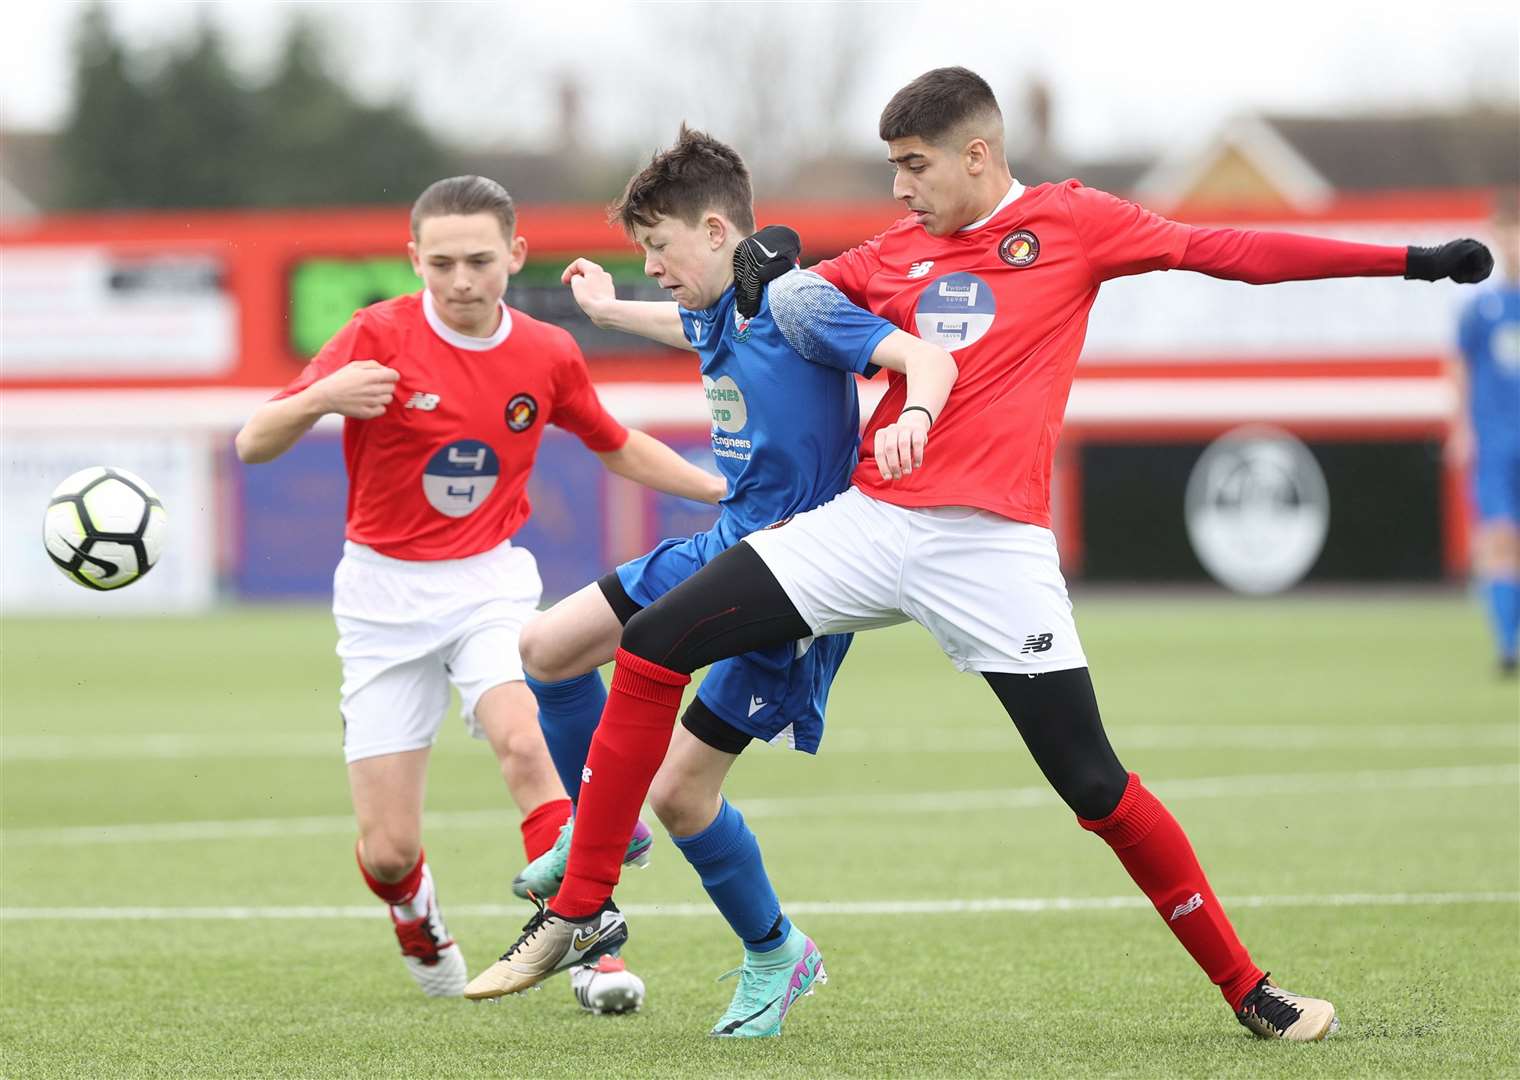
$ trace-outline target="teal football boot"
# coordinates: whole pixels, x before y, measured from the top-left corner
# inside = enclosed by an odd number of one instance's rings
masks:
[[[794,926],[783,944],[772,952],[756,953],[746,949],[743,966],[722,976],[721,981],[737,974],[740,981],[728,1009],[711,1031],[711,1035],[721,1037],[777,1037],[788,1012],[799,998],[813,994],[815,984],[822,985],[828,981],[821,955],[814,942]]]

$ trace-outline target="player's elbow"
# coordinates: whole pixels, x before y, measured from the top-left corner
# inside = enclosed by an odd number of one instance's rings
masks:
[[[234,447],[239,460],[244,464],[255,464],[261,460],[257,456],[255,447],[246,427],[237,433],[234,439]]]
[[[626,476],[629,472],[627,449],[627,445],[615,451],[599,451],[595,453],[597,457],[608,471],[620,476]]]
[[[235,435],[234,448],[241,463],[250,465],[267,462],[276,456],[257,436],[256,432],[250,431],[251,425],[246,425]]]

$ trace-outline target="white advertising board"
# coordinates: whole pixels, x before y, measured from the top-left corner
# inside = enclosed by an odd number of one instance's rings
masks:
[[[194,433],[159,435],[36,431],[8,428],[0,433],[0,609],[7,614],[167,614],[204,610],[215,598],[215,497],[212,453],[206,436]],[[168,534],[163,554],[154,569],[140,580],[111,593],[89,590],[68,580],[49,560],[42,542],[43,517],[52,489],[72,472],[94,465],[119,466],[142,477],[155,488],[168,513]]]
[[[10,380],[33,378],[94,380],[139,377],[216,377],[234,369],[238,353],[238,304],[226,287],[227,270],[223,261],[210,253],[155,253],[136,256],[93,245],[48,247],[12,246],[0,250],[0,371]]]

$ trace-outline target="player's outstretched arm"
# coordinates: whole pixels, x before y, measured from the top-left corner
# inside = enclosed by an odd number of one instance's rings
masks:
[[[236,436],[235,447],[241,461],[248,464],[267,462],[281,456],[324,415],[335,412],[352,419],[371,419],[382,415],[393,398],[399,373],[373,360],[352,361],[289,397],[266,402],[257,409]]]
[[[683,331],[677,304],[672,301],[630,301],[617,299],[613,278],[602,266],[588,259],[578,258],[568,265],[562,273],[561,281],[570,287],[577,303],[592,322],[600,328],[620,331],[653,340],[674,348],[693,349]]]
[[[1459,239],[1434,247],[1405,247],[1365,244],[1287,233],[1211,228],[1193,228],[1179,268],[1201,272],[1215,277],[1258,284],[1352,276],[1401,276],[1407,279],[1433,281],[1448,279],[1458,283],[1477,283],[1487,278],[1493,269],[1493,258],[1487,247],[1475,239]]]
[[[904,406],[897,420],[877,431],[873,451],[883,478],[897,479],[923,464],[928,437],[934,418],[940,415],[958,375],[957,364],[948,352],[901,330],[896,330],[882,339],[872,354],[871,361],[876,366],[905,374],[907,386]]]
[[[596,453],[610,472],[660,491],[696,501],[717,504],[727,493],[727,482],[722,477],[691,464],[670,447],[642,431],[629,429],[627,442],[619,450]]]

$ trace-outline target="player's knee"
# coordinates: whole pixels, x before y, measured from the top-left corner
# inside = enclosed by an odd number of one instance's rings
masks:
[[[1520,530],[1514,523],[1503,521],[1492,525],[1486,530],[1492,568],[1491,572],[1497,576],[1512,576],[1520,563]]]
[[[544,683],[557,681],[562,677],[557,667],[561,659],[546,618],[541,614],[529,620],[523,628],[519,638],[519,652],[525,674]]]
[[[710,824],[716,814],[719,801],[703,792],[695,790],[678,776],[658,773],[647,796],[651,808],[662,825],[672,836],[681,837],[694,835]]]
[[[680,835],[676,826],[680,823],[684,806],[679,784],[669,779],[662,774],[657,774],[651,786],[648,796],[649,805],[663,826],[673,834]]]
[[[541,767],[547,770],[549,761],[546,741],[536,714],[517,713],[496,724],[490,740],[505,775],[526,769]]]
[[[687,670],[680,666],[684,660],[676,652],[668,631],[661,625],[662,621],[653,608],[646,608],[632,616],[624,626],[619,646],[625,651],[675,670]]]
[[[1128,783],[1128,774],[1120,768],[1083,770],[1064,780],[1058,794],[1079,817],[1089,821],[1096,821],[1108,817],[1117,809]]]
[[[365,834],[362,840],[362,855],[365,868],[377,879],[387,882],[399,881],[407,875],[416,865],[421,853],[420,837],[404,836],[382,830],[374,830]]]

